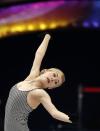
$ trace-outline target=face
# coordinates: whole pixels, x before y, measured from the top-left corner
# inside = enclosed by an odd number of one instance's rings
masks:
[[[56,87],[57,87],[62,84],[62,81],[60,73],[57,72],[52,70],[49,70],[47,71],[43,74],[41,76],[42,82],[44,83],[45,87],[49,88],[47,89],[52,89]]]

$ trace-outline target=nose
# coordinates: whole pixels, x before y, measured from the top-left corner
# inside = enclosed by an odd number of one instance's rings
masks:
[[[57,79],[52,77],[50,77],[52,78],[49,80],[54,81]]]

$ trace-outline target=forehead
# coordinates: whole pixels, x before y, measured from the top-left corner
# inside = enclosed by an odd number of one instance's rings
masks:
[[[48,69],[47,71],[54,73],[59,73],[57,71],[52,69]]]
[[[61,76],[61,73],[59,71],[51,69],[49,69],[48,72],[54,73],[58,75],[59,76]]]

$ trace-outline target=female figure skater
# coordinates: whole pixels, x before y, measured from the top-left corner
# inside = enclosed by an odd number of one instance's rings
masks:
[[[35,54],[35,58],[33,63],[32,68],[27,78],[24,80],[16,84],[11,88],[8,99],[6,104],[5,111],[5,116],[4,131],[29,131],[28,125],[27,125],[29,113],[31,112],[39,106],[39,104],[42,104],[47,111],[49,112],[52,117],[61,121],[72,123],[68,116],[68,115],[65,114],[59,111],[53,104],[49,95],[44,89],[52,89],[60,86],[65,80],[65,78],[63,72],[60,70],[55,68],[45,69],[41,71],[40,70],[41,63],[47,49],[50,38],[50,34],[46,34],[41,44],[37,50]]]

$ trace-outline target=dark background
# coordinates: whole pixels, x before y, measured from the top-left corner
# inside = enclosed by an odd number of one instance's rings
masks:
[[[94,12],[86,21],[89,24],[89,28],[83,28],[79,26],[80,28],[76,27],[76,28],[69,25],[69,27],[56,29],[52,30],[41,31],[9,36],[10,37],[0,38],[0,131],[3,131],[5,107],[9,92],[12,86],[18,82],[26,78],[31,68],[34,59],[34,55],[36,50],[42,41],[46,33],[50,33],[52,37],[47,51],[42,63],[41,69],[45,68],[56,67],[61,69],[65,74],[66,78],[66,82],[60,87],[56,89],[51,90],[47,90],[51,97],[53,102],[58,109],[68,114],[73,122],[73,124],[64,123],[56,120],[51,117],[41,105],[35,110],[30,114],[29,121],[29,127],[34,130],[44,130],[55,131],[61,130],[72,129],[75,131],[75,129],[80,129],[80,131],[85,128],[86,129],[96,129],[100,130],[100,93],[85,93],[81,94],[83,97],[79,99],[79,89],[83,88],[88,87],[100,88],[100,45],[99,47],[100,39],[100,28],[93,28],[96,19],[100,17],[99,12],[100,8],[98,3],[93,6]],[[5,7],[11,5],[28,2],[34,2],[31,0],[0,0],[0,7]],[[77,25],[82,25],[84,24],[79,22]],[[33,0],[38,2],[44,0]],[[45,0],[43,1],[49,1]]]
[[[95,86],[100,87],[100,57],[99,44],[100,34],[100,30],[94,29],[73,28],[69,26],[69,27],[62,29],[51,30],[34,32],[35,33],[28,33],[20,35],[15,35],[10,37],[2,38],[0,40],[0,97],[1,101],[0,110],[0,117],[3,124],[4,116],[4,110],[9,91],[12,86],[18,82],[26,78],[31,68],[33,61],[35,52],[38,47],[42,41],[45,34],[48,33],[52,35],[48,49],[42,63],[41,69],[45,68],[56,67],[61,69],[65,74],[66,78],[66,82],[59,88],[47,91],[50,95],[54,104],[55,104],[58,109],[66,113],[70,116],[73,121],[72,125],[61,122],[55,120],[46,112],[42,106],[39,106],[39,108],[31,113],[29,118],[30,119],[29,125],[31,129],[48,129],[53,130],[54,128],[57,130],[61,124],[60,128],[64,129],[69,128],[74,129],[79,127],[79,123],[80,118],[78,110],[78,89],[80,85],[85,86]],[[98,94],[98,98],[94,96],[89,97],[88,102],[91,105],[93,102],[98,103],[91,106],[85,104],[83,110],[88,109],[87,114],[91,111],[91,113],[97,116],[96,120],[99,122],[97,126],[94,121],[92,121],[93,125],[92,125],[90,120],[90,116],[87,115],[87,121],[91,126],[89,124],[85,124],[86,127],[91,128],[100,128],[99,123],[100,119],[99,108],[100,110],[99,103],[100,97]]]

